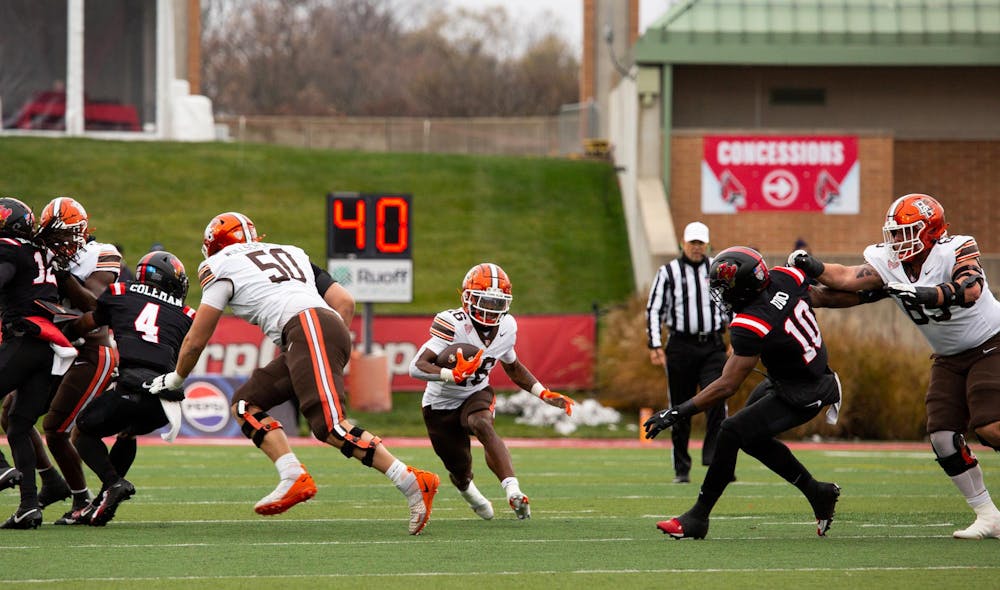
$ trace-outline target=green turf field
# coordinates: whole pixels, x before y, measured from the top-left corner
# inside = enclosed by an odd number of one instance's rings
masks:
[[[518,522],[504,503],[499,486],[483,464],[481,450],[474,448],[479,486],[498,508],[494,521],[478,520],[448,483],[441,487],[428,528],[419,538],[406,535],[406,501],[381,474],[344,459],[334,449],[301,445],[297,452],[320,485],[317,498],[282,515],[264,518],[252,513],[253,503],[272,489],[277,477],[267,460],[249,444],[245,446],[143,446],[130,477],[138,491],[106,528],[51,526],[67,505],[56,505],[46,510],[46,524],[36,531],[0,531],[0,586],[24,588],[319,588],[704,588],[995,588],[1000,566],[997,541],[956,541],[949,534],[971,523],[971,514],[927,451],[801,451],[798,456],[820,478],[835,479],[844,489],[836,520],[828,538],[818,538],[808,504],[796,491],[748,457],[740,456],[736,481],[715,509],[708,540],[677,542],[658,533],[654,522],[688,509],[697,492],[697,485],[671,485],[667,447],[632,449],[512,448],[522,488],[532,498],[533,518]],[[396,448],[402,460],[442,472],[430,448]],[[995,493],[1000,487],[1000,457],[982,452],[980,458]],[[0,509],[11,512],[17,504],[14,491],[0,493]]]

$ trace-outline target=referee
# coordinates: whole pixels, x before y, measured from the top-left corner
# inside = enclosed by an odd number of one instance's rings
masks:
[[[706,386],[720,376],[727,357],[723,334],[730,317],[709,297],[708,274],[712,260],[706,254],[710,231],[704,223],[692,222],[685,227],[682,256],[659,268],[650,291],[646,309],[648,345],[651,363],[666,368],[668,405],[672,407],[691,399],[697,392],[697,388]],[[691,427],[690,418],[677,423],[672,429],[674,483],[689,483],[692,462],[688,449]],[[702,464],[708,466],[712,460],[721,423],[727,416],[727,402],[723,401],[706,411],[706,431],[702,453]],[[665,344],[661,332],[663,324],[669,328],[669,338]]]

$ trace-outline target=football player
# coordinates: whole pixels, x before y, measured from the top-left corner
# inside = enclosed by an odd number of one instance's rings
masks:
[[[883,226],[883,242],[868,246],[864,251],[865,264],[852,266],[824,263],[802,250],[791,253],[789,261],[823,284],[839,289],[880,289],[884,287],[925,336],[934,352],[928,389],[926,394],[927,430],[938,463],[955,484],[977,516],[970,526],[952,533],[958,539],[1000,538],[1000,514],[985,485],[982,469],[963,436],[971,426],[982,444],[1000,451],[1000,363],[1000,304],[989,289],[976,240],[968,235],[948,235],[943,206],[927,194],[907,194],[890,204]]]
[[[14,471],[9,466],[1,470],[7,482],[20,483],[20,506],[0,528],[19,529],[34,529],[41,524],[42,514],[36,481],[36,453],[32,438],[36,421],[48,408],[49,395],[55,380],[54,346],[69,347],[69,343],[52,322],[52,313],[34,302],[38,300],[55,304],[58,298],[56,279],[47,264],[45,248],[32,241],[35,233],[35,218],[32,209],[20,200],[4,196],[0,200],[0,319],[2,323],[2,341],[0,345],[0,398],[17,389],[16,400],[11,407],[6,431],[14,462]]]
[[[63,376],[42,424],[45,434],[45,442],[63,475],[53,468],[39,469],[42,482],[39,498],[42,507],[72,496],[72,506],[55,524],[75,524],[74,513],[78,513],[91,499],[82,468],[81,461],[70,439],[71,430],[81,410],[104,390],[110,382],[118,360],[106,326],[82,335],[83,343],[77,346],[78,356]],[[57,279],[63,306],[71,312],[93,311],[98,297],[118,279],[122,257],[114,246],[96,241],[90,234],[89,217],[84,207],[72,197],[57,197],[49,202],[40,214],[37,240],[49,250],[52,256],[51,263]],[[32,435],[39,453],[39,463],[48,462],[37,429]]]
[[[391,454],[379,437],[351,423],[345,416],[342,397],[344,390],[343,369],[351,354],[351,338],[343,316],[353,313],[353,298],[324,271],[313,265],[304,251],[295,246],[261,242],[252,221],[242,213],[228,212],[215,216],[205,228],[202,252],[206,258],[198,268],[203,294],[191,332],[185,338],[174,371],[157,377],[150,385],[153,392],[181,389],[228,305],[237,316],[257,325],[283,350],[273,362],[256,370],[234,394],[232,410],[245,435],[273,461],[280,478],[277,488],[258,502],[254,510],[261,515],[279,514],[317,494],[316,484],[292,450],[281,424],[266,412],[277,404],[296,398],[315,438],[340,449],[341,453],[385,474],[407,498],[410,512],[409,533],[417,536],[427,524],[440,480],[437,475],[408,466]]]
[[[835,424],[841,396],[840,380],[827,364],[827,351],[812,305],[832,307],[858,304],[860,297],[853,293],[831,293],[824,289],[810,289],[805,273],[796,268],[776,267],[769,270],[759,252],[745,247],[732,247],[718,253],[709,271],[710,293],[719,304],[735,313],[730,326],[732,353],[719,377],[690,400],[656,413],[643,424],[647,438],[653,438],[660,432],[734,394],[760,361],[767,370],[767,377],[750,393],[744,408],[723,421],[714,458],[706,473],[695,505],[681,516],[657,523],[658,529],[674,538],[703,538],[708,534],[710,512],[733,478],[738,453],[741,449],[800,490],[809,501],[817,521],[817,533],[824,537],[831,525],[840,491],[836,484],[816,480],[776,435],[812,420],[826,406],[831,406],[826,419]]]
[[[94,310],[83,315],[72,327],[77,333],[88,333],[98,328],[110,328],[115,335],[120,361],[118,376],[105,393],[96,398],[80,412],[76,420],[75,444],[80,457],[101,480],[102,490],[93,501],[67,515],[68,524],[86,524],[102,527],[113,518],[120,503],[135,494],[135,487],[125,477],[135,458],[137,450],[135,436],[151,432],[168,424],[167,408],[178,405],[183,396],[181,391],[162,391],[158,397],[142,389],[142,384],[173,367],[184,337],[191,326],[194,311],[184,304],[188,289],[188,279],[183,265],[177,257],[166,251],[150,252],[138,261],[135,272],[136,281],[112,284],[97,300]],[[102,438],[118,434],[109,454]]]
[[[481,263],[471,268],[464,278],[462,288],[462,307],[439,312],[430,325],[430,338],[417,352],[410,364],[409,375],[427,382],[422,401],[422,413],[432,446],[448,471],[452,482],[475,513],[484,519],[493,519],[493,504],[479,491],[473,481],[470,435],[474,435],[483,445],[487,465],[500,481],[510,506],[519,520],[530,517],[529,498],[521,491],[508,448],[494,429],[495,393],[489,382],[489,374],[499,361],[506,373],[515,384],[570,415],[575,401],[564,395],[551,391],[539,382],[518,359],[515,350],[517,323],[509,313],[512,296],[511,282],[502,268],[494,263]],[[454,343],[469,343],[480,350],[474,357],[466,360],[458,351],[458,362],[454,368],[440,367],[436,361],[443,350]]]

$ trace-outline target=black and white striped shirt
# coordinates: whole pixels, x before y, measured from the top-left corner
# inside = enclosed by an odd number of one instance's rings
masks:
[[[729,322],[729,316],[711,299],[708,286],[708,275],[712,260],[706,256],[699,265],[694,263],[682,256],[660,267],[652,285],[646,307],[647,341],[648,348],[661,348],[664,344],[661,334],[661,325],[666,324],[672,332],[694,335],[721,332]]]

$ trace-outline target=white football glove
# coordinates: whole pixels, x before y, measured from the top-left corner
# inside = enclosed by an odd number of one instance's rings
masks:
[[[169,401],[179,401],[184,399],[184,394],[183,390],[184,380],[176,371],[175,371],[155,377],[152,381],[143,383],[143,388],[147,390],[151,393],[159,396]]]

